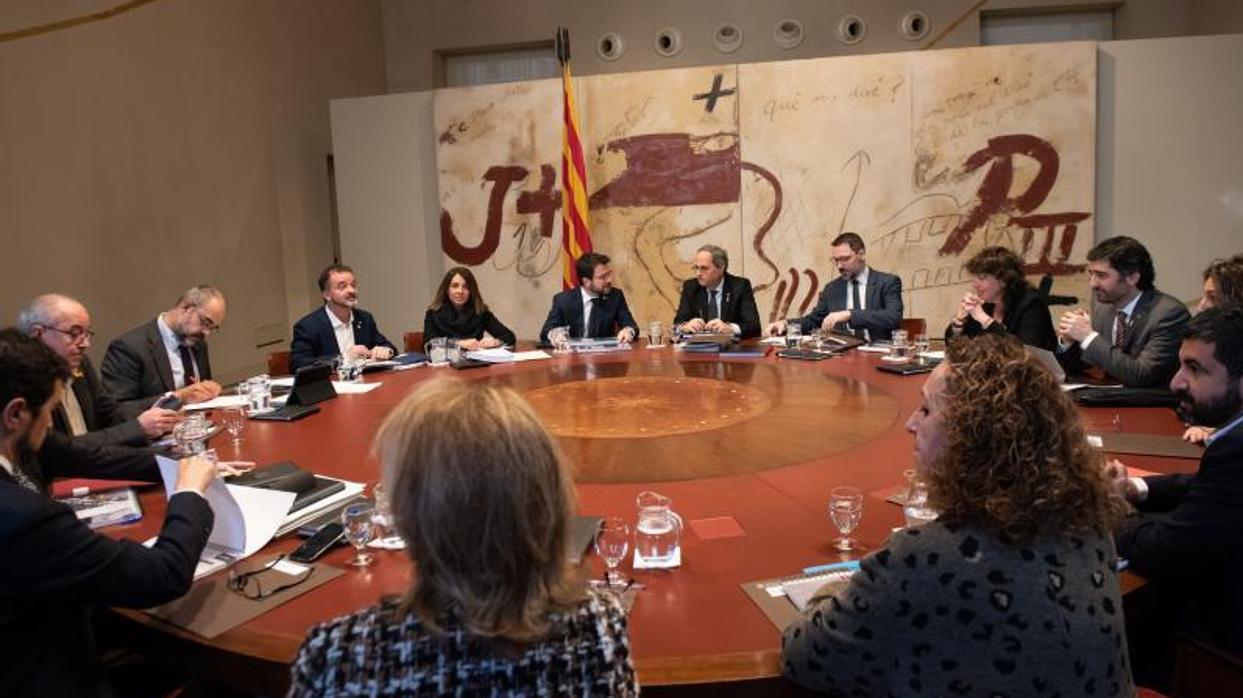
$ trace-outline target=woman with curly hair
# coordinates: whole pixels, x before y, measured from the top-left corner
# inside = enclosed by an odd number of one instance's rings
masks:
[[[576,509],[573,484],[557,445],[528,404],[512,390],[474,382],[439,379],[419,388],[388,415],[374,442],[395,523],[414,568],[414,582],[406,595],[311,628],[292,668],[290,696],[535,695],[634,696],[638,690],[629,651],[626,617],[615,595],[589,590],[580,570],[567,559],[570,518]]]
[[[1022,271],[1022,261],[1015,253],[1003,246],[985,247],[965,264],[967,271],[973,274],[972,291],[965,294],[945,333],[946,343],[959,336],[975,337],[985,333],[1012,334],[1025,344],[1052,351],[1056,348],[1057,340],[1047,302],[1039,291],[1028,283]]]
[[[1201,311],[1215,307],[1243,306],[1243,254],[1239,254],[1227,259],[1216,259],[1203,271],[1203,293],[1196,310]]]
[[[1088,445],[1075,407],[1053,376],[1012,337],[988,335],[951,345],[948,361],[938,366],[924,386],[922,403],[906,424],[915,441],[915,462],[929,482],[929,505],[942,513],[934,522],[894,533],[880,550],[866,556],[848,585],[839,591],[821,590],[783,637],[784,673],[800,684],[836,695],[1037,696],[1134,695],[1116,567],[1117,559],[1110,531],[1125,513],[1125,504],[1109,489],[1100,454]]]

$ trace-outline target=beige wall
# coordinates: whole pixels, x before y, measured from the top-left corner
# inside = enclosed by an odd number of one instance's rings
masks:
[[[922,48],[960,18],[964,21],[935,45],[939,48],[977,45],[980,12],[1015,12],[1043,7],[1050,10],[1115,8],[1115,40],[1243,31],[1243,4],[1235,0],[1123,0],[1115,3],[1096,0],[990,0],[975,12],[976,0],[629,0],[623,3],[610,0],[473,0],[382,0],[389,92],[424,90],[437,86],[435,52],[550,41],[557,23],[570,27],[575,73],[581,75],[714,64],[731,64],[864,53],[894,52]],[[897,33],[898,18],[913,8],[926,12],[932,25],[928,38],[912,43]],[[799,47],[787,50],[775,46],[771,35],[776,24],[787,17],[803,22],[806,38]],[[710,38],[716,27],[727,20],[740,26],[745,40],[737,53],[721,54],[713,47]],[[685,49],[673,58],[658,57],[651,48],[657,31],[671,26],[681,30]],[[869,28],[864,40],[850,47],[836,39],[837,22],[846,14],[859,15]],[[595,48],[600,35],[613,31],[625,38],[626,53],[612,63],[598,58]]]
[[[171,305],[182,288],[194,282],[220,285],[231,304],[225,331],[210,342],[216,375],[228,381],[261,367],[267,348],[255,348],[267,339],[288,339],[290,322],[314,305],[314,276],[331,258],[331,224],[325,159],[330,150],[328,99],[383,92],[385,73],[378,2],[362,0],[163,0],[108,20],[50,34],[0,43],[0,195],[5,273],[0,276],[0,317],[10,324],[20,306],[35,294],[55,289],[80,297],[92,311],[99,338],[92,355],[99,361],[108,339]],[[111,0],[66,0],[44,3],[3,3],[0,33],[96,11],[118,4]]]
[[[1098,69],[1097,238],[1118,234],[1132,235],[1147,244],[1156,261],[1158,287],[1186,301],[1200,296],[1201,272],[1210,259],[1243,252],[1243,84],[1238,79],[1238,69],[1243,63],[1243,35],[1220,36],[1101,43]]]

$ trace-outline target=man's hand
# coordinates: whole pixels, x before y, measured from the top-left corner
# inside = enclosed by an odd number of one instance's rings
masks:
[[[213,399],[219,395],[221,391],[221,387],[219,383],[211,380],[206,380],[193,383],[175,391],[174,394],[185,404],[192,404],[202,402]]]
[[[731,334],[733,333],[733,329],[730,324],[718,318],[708,322],[705,327],[709,332]]]
[[[1058,322],[1058,335],[1064,337],[1073,342],[1080,342],[1093,332],[1091,325],[1090,317],[1086,311],[1082,309],[1065,312]]]
[[[1126,466],[1116,459],[1110,459],[1105,465],[1105,475],[1111,487],[1118,496],[1133,504],[1139,501],[1138,491],[1128,476]]]
[[[1213,427],[1191,426],[1187,428],[1182,437],[1186,441],[1194,444],[1203,445],[1208,437],[1216,431]]]
[[[832,331],[835,326],[842,323],[848,323],[851,317],[851,311],[847,310],[830,312],[822,321],[821,328],[826,331]]]
[[[689,320],[681,325],[683,333],[698,333],[703,331],[705,327],[704,319],[696,317]]]
[[[153,407],[138,415],[137,419],[147,437],[153,440],[171,431],[176,424],[181,421],[182,415],[177,411]]]
[[[203,456],[197,455],[179,460],[179,467],[175,490],[192,490],[202,495],[217,476],[216,465]]]
[[[626,327],[617,333],[617,338],[620,343],[627,344],[633,342],[635,335],[634,328]]]
[[[390,359],[394,354],[393,350],[385,346],[377,346],[372,349],[370,353],[371,358],[378,361],[384,361]]]
[[[772,323],[768,326],[766,331],[769,336],[780,336],[785,334],[786,330],[786,321],[777,321]]]
[[[364,359],[371,358],[372,352],[367,347],[360,345],[353,345],[348,349],[347,354],[348,357],[354,359]]]

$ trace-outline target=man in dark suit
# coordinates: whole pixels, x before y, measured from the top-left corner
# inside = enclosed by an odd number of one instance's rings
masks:
[[[728,253],[717,245],[704,245],[697,250],[693,265],[696,277],[684,282],[674,324],[684,332],[693,333],[705,331],[728,334],[745,339],[759,337],[761,329],[759,317],[750,280],[727,273]]]
[[[1206,440],[1206,447],[1196,473],[1127,478],[1124,465],[1111,460],[1108,469],[1116,487],[1141,512],[1127,519],[1116,533],[1117,551],[1133,568],[1153,581],[1173,624],[1164,635],[1155,656],[1144,663],[1132,662],[1138,677],[1155,662],[1157,685],[1169,677],[1172,666],[1174,632],[1183,632],[1233,654],[1243,654],[1243,513],[1243,308],[1214,308],[1197,315],[1185,328],[1179,354],[1180,366],[1169,386],[1179,399],[1179,416],[1187,422],[1218,428]]]
[[[1129,237],[1115,236],[1102,241],[1090,250],[1087,257],[1089,280],[1096,302],[1090,317],[1082,308],[1064,313],[1058,324],[1059,345],[1057,356],[1068,374],[1081,373],[1087,364],[1095,366],[1128,387],[1156,387],[1166,385],[1177,369],[1180,334],[1191,316],[1180,300],[1154,289],[1155,272],[1151,256],[1141,243]]]
[[[851,333],[869,341],[891,339],[892,331],[900,327],[903,314],[902,287],[900,278],[868,267],[866,260],[866,249],[862,238],[854,233],[847,232],[839,235],[831,242],[831,254],[840,276],[824,286],[813,312],[799,319],[803,333],[821,330]],[[768,329],[769,334],[785,334],[787,322],[783,320],[771,324]]]
[[[28,336],[40,341],[69,365],[71,377],[63,402],[53,411],[53,429],[87,444],[111,444],[142,446],[170,431],[181,418],[177,411],[153,407],[132,418],[127,418],[116,399],[102,383],[86,352],[94,335],[89,314],[84,306],[75,299],[59,294],[46,294],[35,298],[18,316],[18,329]]]
[[[575,270],[579,284],[578,288],[560,292],[553,297],[552,306],[540,333],[540,342],[546,344],[550,329],[563,326],[569,327],[570,338],[588,338],[615,337],[622,343],[632,342],[637,335],[638,329],[621,290],[612,288],[612,272],[609,256],[597,253],[586,253],[575,262]]]
[[[173,600],[188,591],[197,560],[212,530],[213,514],[202,494],[215,476],[215,466],[201,457],[183,461],[158,540],[149,548],[130,540],[117,540],[91,531],[68,506],[49,499],[44,490],[49,479],[59,475],[144,479],[158,478],[152,455],[144,450],[99,446],[89,447],[49,430],[54,410],[64,394],[68,366],[43,345],[12,328],[0,331],[0,553],[6,561],[0,571],[0,696],[84,696],[111,695],[101,667],[91,622],[94,606],[150,607]]]
[[[319,278],[318,285],[325,302],[324,306],[303,317],[294,325],[290,357],[290,370],[295,371],[304,366],[320,361],[334,359],[339,356],[346,356],[352,360],[387,360],[397,353],[393,344],[380,332],[373,316],[368,312],[357,307],[358,286],[355,274],[349,266],[334,264],[324,269]]]
[[[172,395],[187,404],[209,400],[219,395],[221,386],[212,380],[206,340],[211,333],[219,330],[226,316],[225,299],[218,289],[210,286],[196,286],[187,290],[173,308],[160,314],[154,319],[114,339],[108,347],[101,369],[103,383],[117,398],[125,414],[135,416],[149,408],[165,395]]]

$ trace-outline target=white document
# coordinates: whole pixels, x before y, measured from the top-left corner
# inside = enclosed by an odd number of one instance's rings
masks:
[[[769,336],[760,340],[760,345],[772,345],[784,347],[787,343],[785,336]]]
[[[288,492],[227,484],[223,479],[217,478],[209,486],[204,495],[214,514],[214,525],[196,571],[196,578],[249,556],[261,549],[272,539],[287,516],[296,494]],[[157,461],[166,490],[167,496],[171,497],[175,490],[179,466],[177,461],[157,455]]]
[[[185,405],[182,409],[187,412],[232,407],[243,407],[248,405],[248,401],[246,397],[237,395],[222,395],[207,401]]]
[[[497,348],[476,350],[466,352],[466,357],[468,358],[490,363],[503,363],[515,361],[515,355],[510,351],[502,346]]]
[[[294,376],[286,376],[284,377],[272,378],[270,381],[270,385],[274,387],[292,387],[294,383]]]
[[[338,395],[353,394],[365,394],[381,386],[382,382],[361,383],[349,382],[331,381],[334,389]]]
[[[553,356],[542,350],[531,350],[533,351],[514,352],[513,354],[514,360],[519,362],[526,361],[551,359]]]

